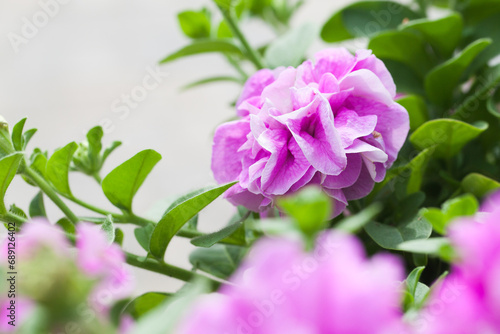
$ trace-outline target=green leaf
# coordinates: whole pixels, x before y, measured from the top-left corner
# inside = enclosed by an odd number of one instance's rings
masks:
[[[16,204],[11,204],[10,209],[9,207],[9,212],[13,213],[13,214],[27,219],[28,217],[24,211],[20,208],[15,205]],[[19,227],[21,226],[16,226]]]
[[[414,298],[414,304],[413,306],[418,309],[422,307],[428,296],[430,292],[430,288],[426,285],[422,283],[418,282],[416,288]]]
[[[166,301],[167,299],[171,297],[171,294],[159,292],[148,292],[141,295],[136,298],[127,305],[124,311],[128,313],[136,320],[137,320]]]
[[[471,66],[471,71],[467,73],[474,73],[478,69],[485,65],[487,62],[500,54],[500,29],[498,29],[498,23],[500,19],[500,11],[493,15],[481,21],[473,27],[469,28],[471,35],[467,40],[473,40],[481,38],[489,38],[494,42],[489,46],[479,55]]]
[[[434,6],[441,8],[449,9],[450,5],[450,4],[449,0],[430,0],[430,3]]]
[[[300,230],[310,237],[323,228],[330,217],[332,210],[331,200],[320,188],[312,186],[313,187],[305,187],[293,196],[279,198],[277,201],[279,207],[296,221]]]
[[[427,299],[435,290],[441,286],[441,284],[448,274],[448,271],[446,271],[440,275],[434,282],[430,288],[425,285],[421,283],[418,284],[417,287],[415,295],[415,303],[414,305],[417,310],[423,307],[424,306]]]
[[[180,89],[185,90],[210,83],[221,82],[234,82],[240,84],[242,83],[241,79],[235,77],[227,76],[216,76],[218,77],[213,77],[202,79],[184,86]]]
[[[500,89],[497,89],[495,93],[490,96],[487,101],[487,108],[489,113],[499,119],[500,119]]]
[[[375,222],[370,222],[365,226],[365,230],[378,245],[386,249],[397,250],[399,249],[399,245],[406,241],[429,238],[432,232],[432,226],[425,220],[419,217],[412,221],[395,226],[392,226]]]
[[[433,152],[432,148],[428,148],[419,153],[416,157],[411,160],[407,166],[411,171],[407,186],[407,194],[409,195],[420,191],[423,180],[424,175]]]
[[[207,249],[197,249],[190,254],[189,260],[194,267],[219,278],[226,279],[238,268],[241,261],[246,253],[247,249],[242,247],[237,246],[217,244]]]
[[[44,205],[43,194],[44,193],[40,191],[32,200],[30,203],[29,210],[29,214],[31,218],[38,217],[47,217],[46,211]]]
[[[296,228],[291,220],[286,218],[265,218],[267,219],[254,220],[248,222],[248,227],[250,230],[258,232],[260,234],[264,234],[268,236],[279,236],[277,237],[290,236],[296,238],[300,238],[301,236],[299,232]]]
[[[425,268],[426,267],[421,266],[412,270],[412,271],[408,276],[406,280],[407,289],[409,293],[413,296],[415,296],[416,289],[422,273]]]
[[[74,170],[75,169],[95,178],[96,180],[100,180],[99,173],[108,154],[121,143],[119,142],[113,142],[112,147],[107,149],[101,157],[103,131],[102,127],[96,126],[88,131],[86,136],[87,140],[80,143],[73,157]]]
[[[150,245],[150,251],[152,255],[159,259],[163,259],[167,247],[173,237],[182,227],[184,225],[199,212],[228,189],[233,186],[236,182],[235,182],[211,188],[180,203],[164,214],[162,218],[156,226],[151,238]]]
[[[217,31],[217,38],[223,39],[226,38],[232,38],[233,36],[232,32],[225,20],[222,20],[219,25]]]
[[[445,227],[446,229],[447,222],[445,218],[445,215],[440,209],[436,208],[428,208],[430,209],[423,210],[422,214],[425,219],[429,222],[430,222],[433,227],[434,230],[438,233],[444,235],[446,232]]]
[[[197,237],[191,240],[191,244],[192,244],[198,247],[203,247],[207,248],[211,247],[218,242],[222,240],[227,239],[226,241],[239,245],[246,246],[245,233],[244,225],[242,221],[232,224],[227,226],[216,232]],[[243,231],[242,235],[236,235],[232,238],[230,237],[238,231]]]
[[[56,225],[58,225],[67,233],[71,235],[75,235],[76,234],[76,230],[75,226],[68,218],[64,217],[65,218],[62,218],[56,222]]]
[[[427,166],[434,151],[430,148],[422,151],[418,155],[405,165],[390,169],[387,174],[385,179],[381,183],[375,184],[374,190],[368,197],[371,201],[379,192],[383,193],[388,192],[392,193],[397,183],[406,184],[406,195],[410,195],[419,192],[423,181],[423,177],[427,168]]]
[[[447,201],[442,205],[441,210],[436,208],[431,208],[423,211],[422,214],[425,219],[430,222],[437,233],[444,235],[446,232],[447,227],[451,221],[458,217],[473,216],[479,208],[479,204],[476,198],[471,194],[467,194],[454,198]]]
[[[134,325],[133,334],[156,334],[175,333],[175,330],[179,322],[183,317],[187,310],[191,308],[194,301],[196,301],[201,294],[208,292],[207,284],[204,282],[197,281],[193,284],[189,283],[182,289],[174,295],[165,299],[161,304],[144,314]]]
[[[71,142],[63,148],[56,150],[47,162],[45,173],[45,176],[49,182],[50,181],[56,190],[62,194],[69,197],[73,197],[70,188],[68,179],[71,160],[78,146],[75,142]]]
[[[477,137],[488,128],[488,124],[484,122],[480,122],[475,126],[457,120],[449,119],[437,119],[426,122],[415,131],[410,137],[410,142],[418,149],[423,150],[430,147],[434,151],[434,156],[444,158],[450,158],[459,152],[463,147],[466,144]]]
[[[246,3],[245,4],[247,9],[254,15],[262,15],[265,9],[270,7],[271,6],[273,1],[271,0],[247,0],[242,2]]]
[[[500,183],[495,180],[485,176],[478,173],[471,173],[464,178],[461,183],[462,189],[466,192],[473,193],[477,198],[482,198],[496,190],[500,188]]]
[[[23,138],[22,133],[23,135],[23,129],[27,118],[24,118],[21,120],[16,124],[14,126],[12,130],[12,141],[14,148],[18,151],[22,151],[23,149],[23,141],[22,143]]]
[[[37,131],[37,129],[29,129],[31,130],[27,130],[23,135],[22,140],[22,150],[25,150],[29,142],[33,136]]]
[[[156,219],[156,220],[160,220],[166,213],[181,203],[206,191],[212,189],[212,187],[204,187],[189,192],[185,194],[180,196],[173,201],[169,203],[167,209],[162,211],[161,216]],[[198,219],[198,215],[196,215],[188,221],[185,225],[184,227],[185,227],[196,230],[197,228]]]
[[[215,0],[213,1],[223,9],[228,10],[230,10],[233,6],[233,4],[234,0]]]
[[[121,141],[113,141],[104,151],[102,157],[101,165],[104,164],[105,161],[110,154],[123,143],[119,142]]]
[[[89,130],[87,134],[88,148],[88,154],[93,168],[96,172],[100,169],[101,165],[100,153],[102,149],[102,138],[104,134],[101,126],[97,126]]]
[[[431,238],[429,239],[425,239],[411,240],[401,243],[397,246],[397,250],[414,253],[433,255],[439,256],[442,249],[450,244],[449,240],[446,238]]]
[[[25,123],[27,119],[25,118],[21,120],[13,127],[11,137],[13,146],[16,151],[23,151],[26,147],[32,136],[36,133],[37,129],[33,129],[27,130],[23,135],[23,130]]]
[[[110,215],[108,215],[105,220],[104,222],[101,226],[101,230],[104,232],[109,243],[110,244],[112,244],[115,239],[115,230],[112,216]]]
[[[357,233],[361,229],[368,223],[374,219],[382,210],[382,205],[379,203],[374,203],[360,212],[352,216],[346,218],[339,222],[335,227],[335,229],[343,231],[349,233]]]
[[[16,153],[3,157],[0,161],[0,214],[5,214],[7,211],[4,200],[5,194],[9,185],[16,174],[21,161],[24,156],[20,153]]]
[[[336,42],[357,37],[371,37],[382,31],[387,30],[395,29],[406,19],[414,20],[420,16],[407,7],[392,1],[359,1],[344,8],[332,16],[325,24],[322,29],[321,34],[322,39],[327,42]]]
[[[153,231],[155,227],[153,224],[148,224],[148,225],[141,227],[135,229],[134,232],[135,237],[138,242],[142,248],[148,252],[149,252],[149,245]]]
[[[317,33],[316,27],[312,24],[305,24],[297,28],[291,30],[275,39],[266,49],[264,57],[266,63],[272,68],[283,66],[291,66],[295,67],[301,64],[306,56],[306,52],[312,43]]]
[[[473,216],[477,212],[479,208],[479,204],[477,200],[472,194],[466,194],[459,197],[451,199],[445,202],[442,206],[442,210],[445,215],[446,219],[450,220],[457,217],[468,216]]]
[[[389,32],[384,32],[372,38],[369,43],[368,48],[372,50],[375,55],[383,60],[387,59],[399,62],[406,65],[412,69],[415,73],[421,77],[432,67],[432,62],[426,50],[426,46],[422,38],[412,33],[405,31],[387,31]]]
[[[418,192],[407,195],[398,202],[394,209],[393,221],[400,225],[404,223],[410,222],[417,219],[418,220],[420,216],[419,211],[421,207],[425,200],[426,196],[424,192]]]
[[[106,176],[102,182],[102,188],[106,196],[113,205],[127,212],[132,212],[132,200],[138,190],[155,165],[160,161],[161,155],[153,150],[145,150],[140,152],[114,169]]]
[[[192,44],[186,46],[172,54],[160,61],[161,64],[166,63],[184,57],[204,53],[214,52],[218,52],[230,54],[235,55],[240,57],[244,55],[243,54],[240,48],[231,42],[223,40],[201,40],[193,42]]]
[[[430,289],[424,284],[419,282],[422,273],[425,268],[424,266],[420,266],[412,270],[412,271],[408,276],[406,280],[406,293],[405,297],[410,297],[406,298],[404,308],[405,312],[408,312],[410,309],[417,310],[421,307],[428,294]]]
[[[453,13],[449,15],[435,20],[421,19],[410,21],[400,28],[404,31],[417,31],[423,35],[430,45],[440,53],[443,57],[449,57],[457,46],[462,37],[463,21],[461,16],[457,13]]]
[[[491,90],[498,86],[500,83],[500,64],[493,67],[488,67],[479,73],[471,90],[472,94],[465,98],[456,110],[456,112],[450,117],[457,119],[461,119],[466,120],[471,117],[471,113],[475,110],[474,105],[480,105],[480,101],[487,100],[491,94]]]
[[[185,35],[191,38],[197,39],[198,38],[206,38],[210,37],[211,24],[209,15],[208,11],[204,9],[200,11],[184,11],[178,14],[178,20],[181,28]]]
[[[425,89],[430,100],[434,103],[442,107],[449,106],[452,100],[454,90],[458,88],[458,85],[463,74],[467,68],[482,50],[492,43],[491,39],[481,39],[472,43],[461,52],[451,59],[440,65],[439,65],[429,72],[425,79]]]
[[[114,243],[118,244],[121,247],[123,245],[124,233],[120,228],[116,228],[115,231],[115,236]]]
[[[477,23],[482,21],[486,18],[500,12],[500,0],[471,0],[466,2],[466,6],[462,11],[465,20],[468,24],[472,24]]]
[[[30,167],[32,168],[45,178],[46,169],[47,161],[48,160],[45,154],[38,149],[35,149],[33,154],[30,159],[31,163]]]
[[[391,74],[393,78],[397,88],[397,92],[402,93],[412,94],[425,95],[425,91],[423,85],[423,80],[412,68],[407,65],[400,62],[389,59],[383,59],[384,63],[388,70]]]
[[[413,131],[424,123],[429,120],[428,110],[426,105],[424,99],[419,96],[415,95],[407,95],[395,101],[401,105],[408,111],[410,120],[410,130]]]

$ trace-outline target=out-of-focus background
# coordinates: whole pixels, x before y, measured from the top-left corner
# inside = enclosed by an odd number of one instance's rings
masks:
[[[204,6],[215,9],[210,0],[158,1],[43,0],[37,1],[15,0],[0,0],[0,114],[12,125],[23,117],[28,117],[26,128],[35,127],[39,130],[29,147],[30,152],[35,145],[51,151],[72,141],[82,141],[90,127],[101,124],[105,131],[104,143],[122,139],[123,145],[107,160],[102,176],[124,161],[143,149],[151,148],[162,154],[163,158],[150,175],[135,197],[134,212],[147,217],[153,211],[164,210],[166,200],[214,182],[210,168],[212,133],[217,125],[235,115],[230,103],[237,97],[240,87],[235,83],[213,84],[181,92],[180,87],[204,77],[234,73],[219,54],[195,56],[157,67],[159,60],[188,43],[178,27],[176,15],[180,10],[193,9],[197,10]],[[307,0],[292,21],[292,27],[309,21],[321,25],[336,10],[351,2],[347,0]],[[71,175],[72,192],[78,197],[108,209],[113,209],[94,180],[81,175]],[[200,214],[200,230],[213,231],[224,225],[235,210],[231,205],[219,199]],[[181,285],[178,281],[134,268],[138,283],[136,294],[146,291],[173,291]],[[36,190],[17,176],[7,194],[7,201],[26,209]],[[188,253],[192,248],[187,239],[175,238],[167,252],[166,261],[189,269]],[[243,24],[243,30],[253,45],[258,46],[274,38],[273,31],[257,21],[248,21]],[[136,242],[130,227],[126,227],[125,249],[138,254],[145,253]],[[138,103],[125,101],[134,89],[145,84],[149,84],[147,92]],[[55,221],[63,215],[46,200],[50,220]],[[317,38],[310,50],[310,55],[325,46]],[[79,214],[87,215],[91,213],[70,204]],[[52,14],[47,21],[40,12]],[[36,20],[40,28],[29,26]]]

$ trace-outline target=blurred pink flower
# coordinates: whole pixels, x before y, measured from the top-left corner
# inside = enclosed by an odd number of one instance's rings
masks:
[[[17,260],[29,259],[35,257],[40,249],[43,247],[50,249],[57,255],[68,255],[69,243],[63,233],[62,229],[58,226],[52,225],[45,219],[35,218],[30,222],[25,224],[22,228],[22,233],[16,232],[14,237],[15,241],[15,255]],[[2,261],[0,264],[5,264],[6,257],[8,253],[9,235],[6,235],[6,239],[2,240]]]
[[[360,243],[353,237],[328,231],[320,237],[313,252],[307,254],[299,242],[281,239],[274,240],[270,239],[260,241],[254,248],[248,258],[231,280],[234,285],[223,286],[218,294],[203,296],[186,317],[176,333],[185,334],[268,334],[272,333],[317,334],[345,333],[349,334],[406,333],[401,317],[400,302],[402,295],[400,283],[403,279],[403,269],[401,263],[392,255],[378,255],[368,260]]]
[[[457,334],[481,334],[498,333],[500,326],[500,193],[497,193],[486,201],[481,210],[474,218],[461,218],[450,226],[450,237],[460,259],[452,265],[451,272],[431,296],[427,303],[427,307],[423,310],[415,325],[419,333],[434,334],[452,333]]]
[[[99,226],[94,225],[87,223],[80,223],[77,227],[77,236],[76,246],[78,250],[78,265],[87,276],[98,278],[100,280],[93,292],[91,298],[95,308],[104,309],[108,309],[114,301],[121,299],[130,295],[133,291],[135,284],[132,276],[129,270],[125,266],[125,255],[119,246],[113,243],[110,245]]]
[[[335,216],[347,206],[347,201],[364,197],[372,190],[374,183],[384,180],[386,170],[395,160],[409,130],[409,118],[405,109],[394,101],[396,92],[392,77],[382,62],[367,50],[360,50],[354,57],[344,48],[323,50],[316,55],[316,64],[308,60],[297,68],[280,68],[273,70],[260,70],[248,80],[237,103],[237,112],[243,118],[218,126],[214,137],[212,167],[216,181],[222,183],[238,180],[240,182],[224,194],[234,205],[242,205],[254,211],[263,211],[273,205],[273,200],[277,196],[294,192],[308,184],[319,184],[335,203]]]
[[[0,300],[0,333],[13,333],[17,331],[21,327],[28,317],[34,306],[32,302],[26,298],[18,297],[14,299],[7,299],[2,297]],[[14,300],[15,302],[14,306],[12,306],[11,300]],[[8,323],[12,321],[15,327]]]
[[[88,223],[81,223],[76,226],[77,236],[76,245],[77,251],[76,256],[77,265],[81,272],[90,278],[97,281],[89,298],[93,308],[101,314],[105,314],[115,301],[129,296],[133,291],[135,283],[130,271],[125,264],[125,255],[119,246],[114,243],[110,244],[99,226]],[[55,255],[73,261],[69,243],[62,229],[56,225],[52,225],[44,219],[35,219],[23,225],[21,233],[16,234],[16,261],[28,262],[34,260],[43,246]],[[2,243],[2,261],[0,265],[7,265],[8,239]]]

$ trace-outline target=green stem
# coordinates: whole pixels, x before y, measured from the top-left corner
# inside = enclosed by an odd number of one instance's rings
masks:
[[[77,198],[73,197],[64,197],[71,201],[87,209],[92,211],[106,216],[109,215],[115,216],[116,215],[108,211],[97,207],[83,201]]]
[[[156,222],[137,216],[132,214],[133,215],[128,216],[122,215],[115,217],[117,218],[122,220],[122,221],[131,223],[136,225],[143,226],[150,224],[156,225]]]
[[[115,219],[117,223],[130,223],[141,226],[144,226],[151,223],[155,225],[155,222],[148,220],[144,218],[133,215],[125,215],[121,214],[113,213],[109,211],[95,206],[77,198],[73,197],[65,197],[69,200],[87,209],[105,216],[111,215]]]
[[[144,226],[150,223],[155,224],[155,222],[148,220],[144,218],[133,215],[125,215],[121,214],[113,213],[109,211],[95,206],[77,198],[73,197],[65,197],[69,200],[87,209],[92,211],[106,216],[111,215],[115,219],[117,223],[130,223],[141,226]]]
[[[197,237],[205,235],[205,234],[196,230],[192,230],[182,229],[175,235],[177,236],[191,239]]]
[[[226,54],[226,58],[228,61],[236,70],[242,77],[244,82],[245,81],[248,79],[248,75],[242,68],[238,63],[238,62],[234,60],[231,56],[227,55]]]
[[[94,173],[93,175],[92,173],[92,176],[96,181],[99,185],[101,184],[102,180],[98,173]]]
[[[55,191],[40,175],[31,168],[28,167],[23,170],[24,174],[36,184],[61,210],[72,223],[74,224],[78,223],[79,219],[77,217],[66,205],[61,199]]]
[[[203,278],[209,280],[213,288],[216,289],[220,286],[221,282],[185,269],[149,258],[144,260],[143,257],[124,251],[126,258],[126,263],[132,266],[161,274],[184,281],[189,282],[196,278]],[[71,242],[75,244],[76,236],[72,234],[66,233],[66,235]]]
[[[264,66],[260,57],[256,51],[251,47],[246,38],[241,31],[236,23],[236,21],[233,16],[230,10],[223,9],[221,5],[217,3],[217,6],[221,12],[223,16],[230,28],[233,34],[239,39],[243,46],[246,50],[249,58],[258,70],[264,68]]]
[[[202,278],[207,279],[211,282],[214,287],[218,287],[221,282],[212,279],[204,275],[201,275],[191,271],[171,265],[166,263],[162,263],[156,260],[149,258],[143,261],[144,260],[140,257],[125,251],[126,257],[126,262],[130,265],[143,269],[151,271],[165,275],[174,278],[187,282],[191,281],[195,278]]]

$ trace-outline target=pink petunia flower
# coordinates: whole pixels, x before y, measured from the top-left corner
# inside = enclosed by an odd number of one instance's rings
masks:
[[[31,222],[24,225],[21,233],[16,232],[12,243],[10,243],[10,247],[14,249],[16,260],[21,261],[35,257],[39,250],[43,247],[51,249],[56,255],[68,255],[69,244],[62,230],[59,226],[51,225],[47,220],[39,218],[35,218]],[[6,235],[6,239],[2,240],[1,247],[2,248],[0,265],[6,265],[9,243],[9,235]]]
[[[135,284],[132,276],[130,272],[125,266],[125,255],[118,245],[114,244],[110,245],[99,226],[86,223],[80,223],[77,227],[77,232],[78,236],[76,244],[78,251],[78,264],[82,271],[90,277],[101,279],[92,293],[91,298],[94,308],[101,310],[108,310],[114,301],[121,299],[130,295],[133,291]]]
[[[323,50],[316,55],[316,64],[308,60],[297,68],[264,69],[257,72],[248,80],[237,103],[237,110],[240,120],[226,123],[218,127],[214,136],[212,168],[216,181],[220,183],[240,181],[224,194],[234,205],[242,205],[253,211],[263,211],[271,207],[276,196],[292,193],[309,184],[320,184],[335,204],[335,216],[344,210],[349,200],[362,198],[372,190],[374,183],[384,180],[386,169],[391,166],[404,142],[409,130],[409,118],[405,109],[394,101],[396,90],[392,77],[382,62],[367,50],[360,50],[354,57],[344,48]]]
[[[185,334],[203,333],[208,334],[268,334],[272,333],[317,334],[345,333],[354,334],[374,334],[407,333],[401,319],[401,311],[399,306],[402,294],[400,283],[403,279],[403,269],[401,263],[392,255],[378,255],[368,260],[360,243],[353,237],[328,231],[319,238],[314,251],[306,254],[301,243],[283,239],[274,240],[270,239],[260,241],[254,248],[248,259],[238,270],[231,281],[234,285],[225,285],[219,293],[203,296],[186,317],[176,333]]]
[[[451,272],[430,297],[425,308],[413,325],[418,333],[435,334],[453,333],[458,334],[491,334],[498,333],[500,328],[500,193],[496,193],[484,203],[480,212],[474,218],[461,218],[450,226],[450,238],[459,255],[459,260],[453,264]]]

